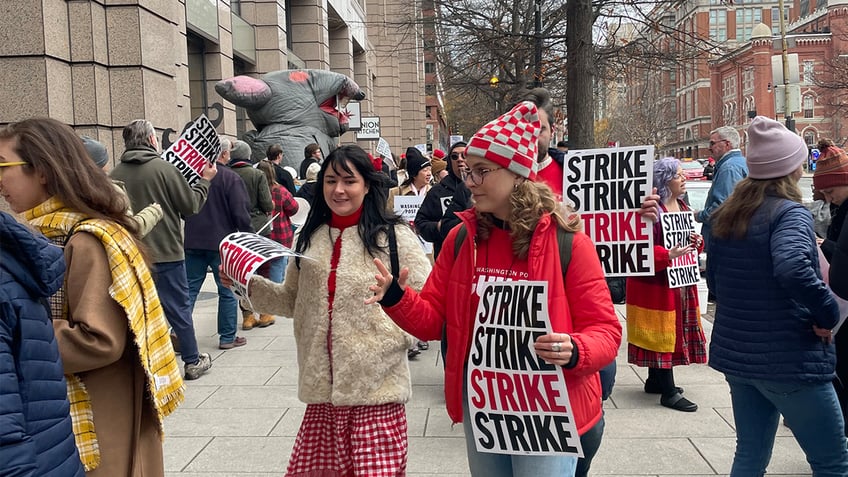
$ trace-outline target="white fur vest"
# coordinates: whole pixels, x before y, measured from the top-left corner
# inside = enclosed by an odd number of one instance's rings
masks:
[[[337,269],[332,324],[330,328],[328,298],[328,280],[334,240],[339,236],[339,230],[325,225],[316,229],[305,255],[315,260],[300,259],[300,270],[290,259],[283,284],[276,284],[261,277],[252,278],[250,286],[252,303],[256,311],[293,318],[299,369],[298,399],[306,403],[331,403],[338,406],[369,405],[407,402],[411,395],[411,383],[406,351],[415,340],[395,325],[378,304],[366,306],[363,301],[373,293],[367,288],[375,283],[374,276],[378,273],[372,258],[367,252],[355,226],[346,228],[342,234],[342,245]],[[432,268],[414,233],[406,224],[395,226],[400,266],[409,268],[408,285],[420,291]],[[390,268],[388,253],[380,253],[376,255]],[[331,333],[332,357],[327,345],[327,333]],[[381,236],[378,242],[388,250],[386,236]]]

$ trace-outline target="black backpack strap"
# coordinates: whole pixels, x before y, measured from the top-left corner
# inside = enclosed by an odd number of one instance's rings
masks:
[[[397,240],[394,227],[393,225],[389,225],[387,232],[389,249],[389,254],[391,265],[391,269],[392,275],[396,278],[399,276],[400,268],[398,252]]]
[[[557,226],[557,238],[559,250],[563,280],[563,284],[565,283],[566,275],[570,262],[572,254],[572,249],[574,234],[574,232],[567,231],[561,227]]]
[[[467,235],[467,229],[464,223],[460,225],[460,226],[455,237],[454,244],[454,261],[458,255],[460,249]]]

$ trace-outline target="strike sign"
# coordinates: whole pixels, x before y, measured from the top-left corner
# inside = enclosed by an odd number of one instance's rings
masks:
[[[175,166],[185,178],[189,185],[193,185],[201,179],[201,175],[207,164],[215,162],[220,155],[222,149],[217,132],[212,124],[204,114],[195,120],[167,150],[163,152],[162,158]]]
[[[241,232],[235,232],[225,237],[219,245],[219,250],[224,273],[233,281],[232,291],[239,299],[249,301],[248,294],[248,284],[253,275],[260,266],[269,260],[285,256],[295,256],[309,258],[299,254],[273,240],[253,233]]]
[[[654,146],[649,146],[613,148],[569,151],[564,163],[563,185],[564,199],[572,202],[581,215],[585,231],[594,242],[606,276],[611,277],[649,275],[654,274],[652,225],[637,213],[643,200],[651,192],[652,184]]]
[[[547,311],[548,283],[543,281],[485,281],[479,290],[480,299],[476,313],[472,344],[468,361],[468,405],[477,451],[489,453],[524,455],[583,455],[579,437],[571,408],[562,367],[546,363],[535,352],[533,345],[537,338],[552,331]]]
[[[695,233],[695,222],[693,212],[688,211],[682,212],[672,212],[662,213],[660,216],[664,245],[667,250],[677,246],[685,246],[691,242],[690,234]],[[698,262],[698,253],[696,249],[689,253],[673,259],[667,269],[669,288],[678,288],[695,285],[700,281],[700,272]]]

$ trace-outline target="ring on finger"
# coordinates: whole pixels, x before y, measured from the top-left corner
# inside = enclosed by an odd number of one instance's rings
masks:
[[[559,342],[554,342],[551,346],[551,350],[557,353],[559,353],[561,350],[561,343]]]

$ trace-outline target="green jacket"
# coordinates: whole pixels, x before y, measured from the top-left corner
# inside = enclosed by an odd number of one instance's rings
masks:
[[[274,206],[266,177],[264,173],[251,165],[249,162],[242,160],[231,160],[229,166],[235,172],[241,177],[245,184],[247,191],[251,222],[254,232],[260,229],[269,220],[268,213],[274,211]],[[261,235],[268,236],[271,232],[270,226],[263,230]]]
[[[162,159],[152,147],[141,147],[126,150],[122,155],[119,163],[111,173],[111,178],[124,182],[132,210],[142,210],[154,202],[161,205],[164,217],[143,239],[153,263],[175,262],[184,260],[182,218],[197,214],[206,202],[210,181],[202,179],[191,188],[176,167]]]

